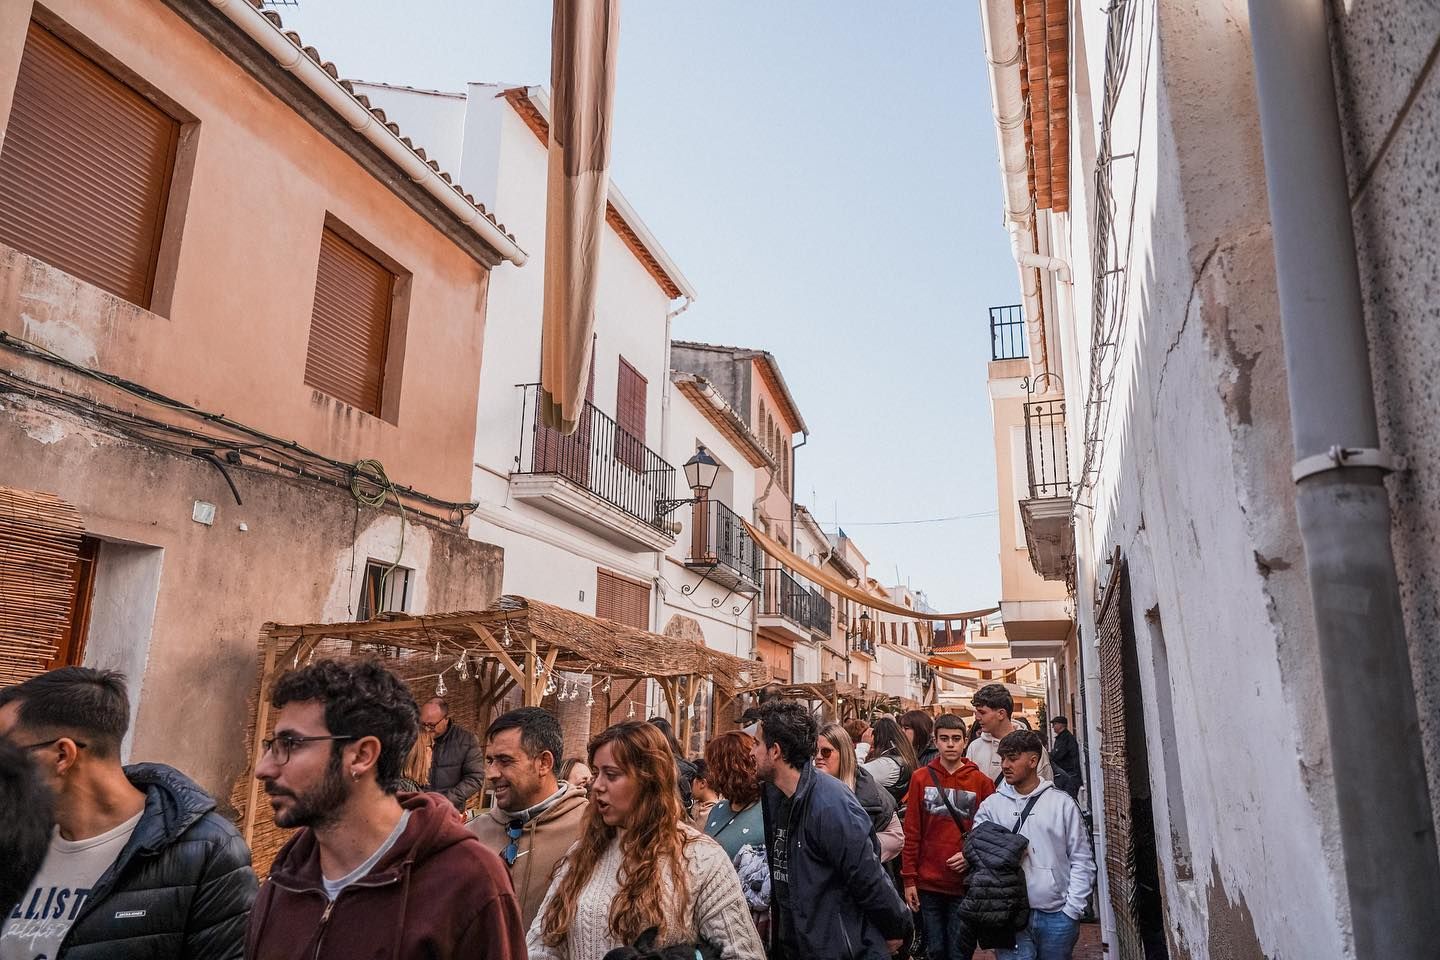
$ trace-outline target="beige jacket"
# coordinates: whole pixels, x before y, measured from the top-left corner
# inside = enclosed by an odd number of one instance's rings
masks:
[[[519,852],[510,870],[524,925],[528,929],[539,910],[560,861],[579,835],[587,804],[586,793],[566,783],[562,783],[562,795],[555,803],[536,818],[527,822],[517,843]],[[507,831],[512,815],[492,805],[481,815],[470,821],[466,826],[488,848],[500,856],[510,841]]]

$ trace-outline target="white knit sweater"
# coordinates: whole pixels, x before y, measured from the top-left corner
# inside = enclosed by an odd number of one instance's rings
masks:
[[[688,840],[685,851],[690,903],[683,937],[692,940],[701,939],[721,948],[723,960],[764,960],[764,950],[743,897],[737,873],[719,844],[687,825],[682,825]],[[609,950],[626,945],[614,937],[609,928],[609,908],[620,887],[621,853],[618,837],[602,854],[589,881],[579,895],[573,922],[566,940],[556,948],[545,946],[540,935],[546,910],[568,868],[568,858],[557,871],[539,911],[528,932],[527,945],[530,960],[601,960]]]

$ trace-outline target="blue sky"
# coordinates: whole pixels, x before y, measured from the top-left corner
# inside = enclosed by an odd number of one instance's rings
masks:
[[[876,4],[854,0],[751,2],[708,0],[623,0],[611,176],[700,293],[698,302],[676,322],[676,337],[770,349],[777,357],[813,434],[797,455],[797,494],[829,528],[837,518],[870,558],[872,574],[885,581],[907,580],[943,610],[977,607],[998,600],[996,489],[985,376],[988,306],[1017,301],[1016,272],[1008,258],[978,8],[962,0]],[[549,2],[545,0],[301,0],[298,7],[278,7],[286,22],[352,78],[458,90],[465,81],[549,83]],[[949,522],[881,526],[874,523],[976,514]]]

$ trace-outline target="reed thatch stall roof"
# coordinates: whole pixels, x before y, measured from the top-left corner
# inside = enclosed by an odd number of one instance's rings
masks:
[[[730,701],[741,691],[769,681],[766,665],[717,652],[691,640],[652,633],[524,597],[504,596],[488,610],[419,615],[393,614],[363,622],[264,625],[261,635],[259,680],[252,692],[253,713],[247,726],[248,769],[232,790],[232,800],[258,871],[266,869],[287,836],[271,821],[271,811],[254,778],[260,740],[270,733],[272,721],[267,692],[279,674],[317,658],[352,659],[375,657],[407,682],[419,703],[437,695],[446,697],[455,723],[483,732],[498,704],[518,690],[521,705],[539,705],[556,673],[583,674],[605,681],[592,695],[623,702],[638,684],[653,679],[668,702],[671,716],[678,717],[682,742],[687,742],[696,707],[710,684],[719,700]]]

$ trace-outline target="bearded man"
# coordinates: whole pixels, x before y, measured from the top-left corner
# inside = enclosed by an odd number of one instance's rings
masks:
[[[402,960],[524,960],[525,932],[504,863],[466,830],[449,800],[435,793],[396,794],[404,764],[419,730],[419,709],[403,681],[377,663],[321,660],[279,678],[270,693],[277,720],[255,772],[271,803],[277,826],[299,829],[278,855],[250,915],[245,954],[251,960],[332,960],[381,955]]]

